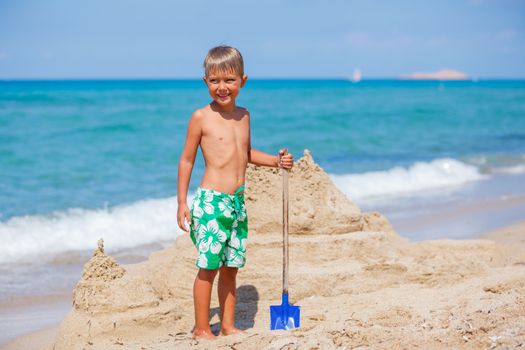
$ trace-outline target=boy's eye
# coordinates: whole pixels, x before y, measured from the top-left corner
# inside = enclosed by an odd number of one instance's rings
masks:
[[[215,79],[210,79],[210,82],[215,84],[216,82],[217,84],[217,80]]]
[[[227,82],[230,83],[234,82],[236,80],[234,79],[227,79]]]

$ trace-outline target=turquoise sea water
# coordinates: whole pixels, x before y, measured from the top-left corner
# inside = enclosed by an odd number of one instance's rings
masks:
[[[62,81],[14,82],[5,81],[0,84],[0,220],[5,221],[14,216],[41,214],[73,208],[99,208],[151,198],[164,198],[176,195],[177,162],[183,145],[186,125],[191,112],[210,101],[202,81]],[[248,83],[241,93],[239,104],[248,107],[252,115],[253,147],[272,153],[285,145],[299,157],[305,147],[310,149],[318,162],[331,174],[350,174],[384,170],[399,166],[409,166],[418,161],[429,162],[437,158],[451,158],[479,166],[482,172],[490,171],[490,167],[523,166],[525,150],[525,81],[439,82],[365,81],[355,84],[342,80],[255,80]],[[192,186],[196,185],[204,164],[199,160],[193,177]]]

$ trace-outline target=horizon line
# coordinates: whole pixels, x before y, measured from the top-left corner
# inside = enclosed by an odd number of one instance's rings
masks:
[[[0,77],[0,82],[19,81],[200,81],[203,77],[133,77],[128,77],[10,77]],[[469,77],[466,79],[413,79],[405,77],[363,77],[360,81],[433,81],[459,82],[494,81],[516,81],[525,80],[525,77]],[[250,78],[249,76],[249,80],[286,80],[290,81],[297,80],[333,80],[354,82],[351,78],[338,76],[308,77],[309,76],[297,77],[267,77],[258,76]]]

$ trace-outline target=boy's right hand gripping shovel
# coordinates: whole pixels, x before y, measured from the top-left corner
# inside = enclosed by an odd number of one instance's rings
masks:
[[[294,306],[289,304],[288,287],[288,264],[289,260],[288,247],[288,177],[288,170],[282,168],[283,182],[283,280],[282,303],[281,305],[270,305],[270,311],[271,323],[270,330],[291,329],[300,327],[300,306]]]

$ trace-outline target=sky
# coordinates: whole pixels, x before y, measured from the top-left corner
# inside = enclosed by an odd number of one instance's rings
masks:
[[[209,48],[221,44],[235,46],[243,53],[247,75],[252,78],[349,78],[357,67],[365,78],[386,78],[445,69],[459,70],[474,78],[525,78],[525,0],[428,0],[424,1],[334,0],[225,0],[221,1],[201,0],[186,1],[166,0],[0,0],[0,79],[195,78],[202,76],[202,62]]]

